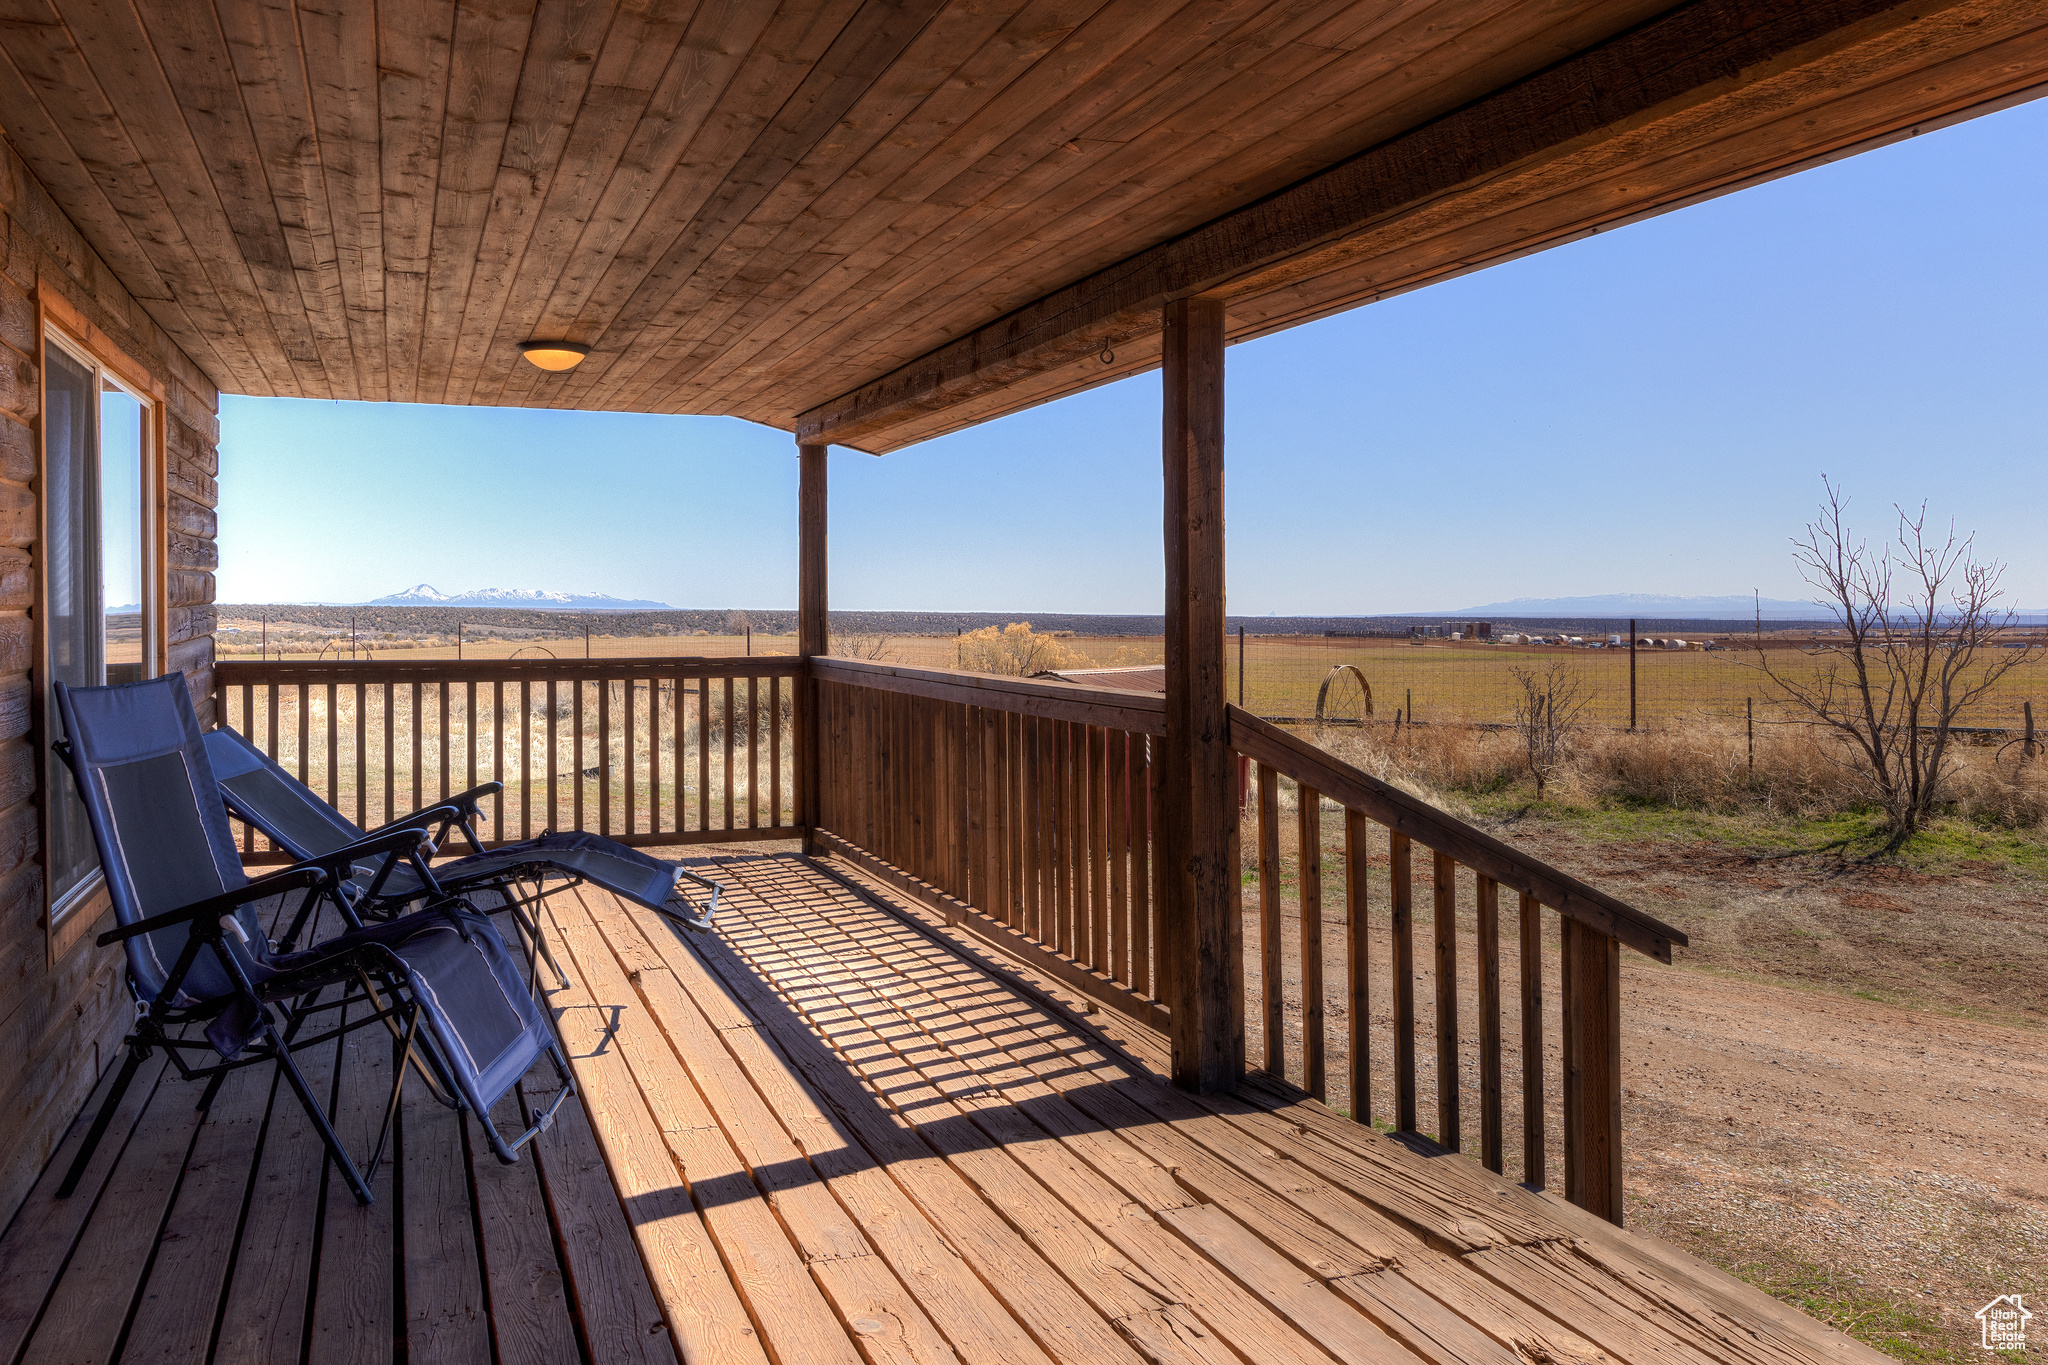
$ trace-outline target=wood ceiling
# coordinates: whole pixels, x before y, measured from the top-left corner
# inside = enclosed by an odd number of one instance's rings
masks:
[[[0,0],[0,126],[113,271],[224,391],[260,395],[729,414],[882,451],[1155,364],[1159,291],[1224,292],[1238,337],[1292,324],[2020,92],[2048,78],[2048,7],[2036,0],[1928,0],[1923,4],[1629,0],[745,0],[611,4],[598,1]],[[1435,169],[1407,199],[1345,204],[1308,237],[1282,241],[1251,206],[1322,176],[1392,183],[1380,162],[1435,129]],[[1049,302],[1174,251],[1203,260],[1047,322]],[[578,370],[551,376],[519,361],[517,343],[535,337],[581,340],[595,349]],[[1728,60],[1684,69],[1681,101],[1652,31]],[[1544,146],[1525,145],[1533,90],[1569,116]],[[1790,13],[1806,26],[1762,38]]]

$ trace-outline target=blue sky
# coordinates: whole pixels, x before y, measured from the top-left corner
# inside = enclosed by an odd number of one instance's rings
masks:
[[[1811,514],[1824,470],[1850,491],[1859,524],[1883,534],[1894,502],[1927,502],[2007,564],[2014,605],[2048,607],[2048,540],[2036,530],[2048,416],[2048,101],[2037,102],[1230,349],[1227,397],[1229,609],[1238,615],[1439,610],[1514,597],[1636,592],[1806,598],[1786,543]],[[796,460],[787,434],[732,420],[228,398],[222,402],[220,601],[359,601],[426,581],[442,589],[530,587],[662,600],[683,608],[794,605]],[[1156,612],[1161,599],[1158,375],[1145,375],[881,458],[832,452],[832,604],[845,609]]]

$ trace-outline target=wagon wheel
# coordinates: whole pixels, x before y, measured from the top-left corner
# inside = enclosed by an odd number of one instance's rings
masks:
[[[1355,665],[1341,664],[1332,668],[1323,680],[1318,693],[1315,714],[1315,724],[1361,724],[1374,714],[1373,696],[1370,685],[1361,669]]]

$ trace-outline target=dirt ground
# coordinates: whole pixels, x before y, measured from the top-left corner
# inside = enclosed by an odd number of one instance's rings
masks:
[[[1819,858],[1775,859],[1668,841],[1596,842],[1560,826],[1495,826],[1501,835],[1689,932],[1674,968],[1624,952],[1624,1143],[1628,1224],[1674,1243],[1911,1362],[1983,1359],[1973,1312],[2001,1293],[2048,1294],[2048,900],[2041,885],[1982,867],[1951,878]],[[1430,901],[1426,860],[1416,859],[1419,1126],[1428,1132],[1439,1117],[1434,1082]],[[1392,1092],[1385,924],[1373,915],[1372,1116],[1384,1121]],[[1476,995],[1461,979],[1463,1149],[1477,1151]],[[1301,1081],[1298,923],[1290,893],[1282,923],[1290,1078]],[[1507,1175],[1520,1179],[1519,1030],[1508,1005]],[[1347,1108],[1345,1022],[1330,984],[1330,1103]],[[1547,1027],[1551,1183],[1559,1183],[1555,979]],[[1255,973],[1259,950],[1256,886],[1247,886],[1246,953]],[[1326,960],[1342,962],[1341,908],[1325,907]],[[1519,988],[1509,948],[1502,996],[1512,1003]],[[1470,962],[1470,908],[1461,917],[1459,956]],[[1374,871],[1369,896],[1383,912],[1382,870]],[[1255,1066],[1263,1055],[1262,1031],[1253,1026],[1250,1051]]]
[[[1632,1223],[1738,1272],[1908,1359],[1983,1357],[1974,1311],[2001,1293],[2048,1293],[2048,902],[2039,883],[2002,874],[1988,864],[1951,878],[1822,858],[1760,859],[1710,845],[1592,844],[1559,829],[1507,832],[1533,850],[1688,930],[1693,942],[1674,971],[1638,958],[1624,968],[1626,1186]]]

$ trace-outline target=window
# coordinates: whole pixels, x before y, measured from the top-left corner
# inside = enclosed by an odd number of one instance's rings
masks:
[[[139,681],[161,671],[158,461],[160,402],[114,368],[136,374],[131,362],[91,345],[91,328],[78,329],[88,340],[77,340],[45,322],[44,351],[42,611],[44,679],[80,686]],[[48,891],[53,925],[98,886],[99,868],[84,810],[67,767],[51,755],[46,810]],[[58,725],[52,697],[43,698],[53,739]]]

